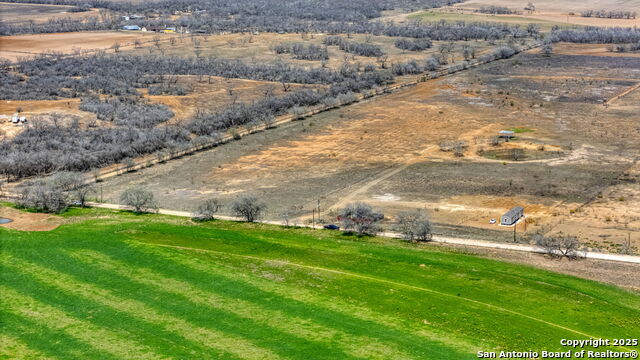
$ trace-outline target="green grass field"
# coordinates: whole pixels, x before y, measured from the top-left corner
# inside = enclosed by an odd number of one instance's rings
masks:
[[[446,250],[433,246],[420,246],[382,238],[359,238],[335,232],[217,221],[199,224],[173,217],[72,209],[66,215],[68,223],[51,232],[21,232],[0,228],[0,344],[0,358],[163,359],[286,359],[473,359],[477,350],[566,350],[559,345],[560,339],[637,337],[640,332],[640,296],[613,286]]]
[[[470,22],[488,22],[505,23],[513,25],[518,24],[520,25],[535,24],[539,25],[541,30],[548,31],[554,26],[567,27],[577,27],[577,26],[534,18],[524,16],[508,15],[493,16],[484,14],[464,13],[456,13],[436,11],[422,11],[408,16],[408,19],[413,20],[420,20],[424,22],[431,22],[443,20],[451,22],[461,21]]]

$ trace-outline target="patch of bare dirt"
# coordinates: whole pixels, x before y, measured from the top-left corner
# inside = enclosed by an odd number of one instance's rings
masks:
[[[52,231],[63,223],[63,219],[58,216],[47,214],[25,212],[15,209],[7,207],[0,207],[0,217],[8,218],[12,220],[12,222],[5,224],[0,224],[1,227],[17,230],[26,231]]]
[[[640,57],[640,52],[612,52],[608,50],[608,44],[586,44],[564,43],[557,43],[553,45],[553,54],[573,55],[596,56],[625,57]],[[537,48],[529,51],[533,53],[539,53],[541,50]]]
[[[153,38],[157,36],[163,41],[165,41],[172,37],[177,36],[172,34],[161,34],[141,32],[111,32],[80,32],[5,36],[0,36],[0,57],[11,61],[15,61],[21,58],[28,58],[40,54],[51,52],[66,54],[73,54],[82,51],[87,51],[106,50],[118,43],[123,51],[126,47],[134,47],[135,40],[139,40],[144,43],[151,42]]]

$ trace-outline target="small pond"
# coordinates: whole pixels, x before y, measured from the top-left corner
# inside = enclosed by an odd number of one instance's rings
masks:
[[[6,224],[12,222],[12,220],[7,218],[4,218],[0,217],[0,224]]]

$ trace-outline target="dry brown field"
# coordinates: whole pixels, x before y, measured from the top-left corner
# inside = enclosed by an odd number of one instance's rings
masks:
[[[623,10],[640,11],[640,3],[634,0],[587,0],[583,1],[565,0],[540,0],[538,1],[532,1],[536,7],[536,11],[551,11],[564,13],[573,12],[579,12],[585,10],[599,10],[603,9],[614,10]],[[491,5],[508,7],[514,9],[523,9],[529,1],[525,1],[515,2],[511,0],[469,0],[456,6],[468,8],[478,8]]]
[[[635,246],[640,245],[640,217],[634,209],[640,208],[639,186],[633,171],[639,153],[638,92],[634,91],[605,106],[605,101],[627,91],[640,82],[640,60],[636,57],[616,57],[614,62],[605,57],[562,53],[547,58],[533,52],[466,72],[428,82],[379,98],[328,112],[244,138],[212,150],[109,180],[102,185],[104,201],[116,201],[120,191],[131,185],[143,185],[156,192],[163,206],[188,210],[199,200],[213,196],[228,202],[240,193],[252,193],[263,197],[270,206],[268,218],[278,219],[283,212],[299,216],[298,222],[307,221],[319,199],[324,222],[334,221],[335,211],[348,202],[365,201],[382,210],[390,223],[400,211],[419,208],[427,211],[442,234],[510,241],[513,230],[488,223],[515,205],[523,205],[527,214],[526,231],[561,231],[576,235],[593,246],[614,252],[629,235]],[[441,150],[438,144],[444,140],[465,140],[468,145],[462,158]],[[517,129],[517,140],[494,147],[489,141],[501,129]],[[526,157],[515,162],[509,157],[514,148],[521,149]],[[526,226],[522,222],[517,228],[519,240]]]
[[[31,22],[38,23],[46,22],[50,19],[63,18],[67,18],[80,19],[92,16],[98,16],[98,10],[94,9],[82,12],[70,12],[69,10],[73,8],[72,6],[58,5],[33,4],[19,3],[8,3],[0,2],[0,21],[9,24],[22,24]]]
[[[40,54],[52,52],[67,54],[74,54],[80,52],[88,52],[100,50],[108,50],[116,43],[120,44],[123,50],[129,47],[133,47],[136,39],[145,42],[151,41],[155,36],[159,36],[163,42],[174,36],[171,34],[159,34],[140,32],[119,32],[112,31],[108,32],[80,32],[64,33],[17,35],[13,36],[0,36],[0,59],[15,61],[21,58],[28,58]]]
[[[452,21],[500,22],[514,24],[527,24],[531,23],[538,24],[543,30],[548,31],[553,26],[567,27],[586,26],[615,27],[635,27],[640,25],[640,16],[635,19],[612,19],[589,17],[580,17],[580,12],[586,10],[627,10],[640,12],[640,3],[635,1],[611,0],[578,2],[570,1],[533,1],[536,7],[534,12],[525,11],[524,8],[528,2],[515,3],[508,0],[473,0],[449,6],[426,11],[417,11],[413,13],[397,13],[391,12],[382,19],[398,22],[405,22],[417,19],[424,21],[437,21],[441,19]],[[479,8],[492,5],[506,7],[520,12],[519,14],[499,15],[484,14],[476,12]]]

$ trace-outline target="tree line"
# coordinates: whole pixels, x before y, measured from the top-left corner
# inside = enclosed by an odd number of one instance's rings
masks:
[[[22,185],[18,192],[17,206],[39,212],[62,213],[71,205],[84,207],[89,199],[97,191],[87,176],[81,173],[62,171],[45,178],[34,180]],[[325,229],[342,230],[346,233],[353,233],[359,236],[374,236],[384,230],[381,223],[386,216],[363,201],[348,204],[339,210],[336,219],[341,226],[333,224],[325,225]],[[578,259],[586,256],[588,248],[575,237],[561,233],[549,235],[538,232],[524,238],[525,240],[536,245],[552,258]],[[399,234],[403,240],[410,242],[427,242],[433,240],[434,226],[425,212],[420,210],[411,210],[398,213],[391,229]],[[254,222],[263,218],[268,208],[266,202],[256,196],[248,194],[239,196],[227,204],[232,214],[246,222]],[[149,213],[158,212],[159,207],[153,193],[143,187],[135,186],[124,190],[119,197],[121,205],[136,213]],[[223,209],[224,205],[219,199],[210,198],[198,203],[190,218],[195,222],[204,222],[214,220],[218,213]],[[633,248],[628,245],[619,251],[625,254],[633,254]],[[285,212],[282,216],[284,226],[289,226],[289,214]]]
[[[568,29],[562,30],[557,30],[557,29],[550,34],[550,40],[554,42],[588,43],[595,43],[608,44],[623,43],[628,44],[640,42],[640,29],[636,28],[612,27],[614,28],[587,27],[582,30],[572,30]]]
[[[581,12],[580,15],[583,17],[610,18],[608,19],[635,19],[637,16],[637,12],[633,11],[621,10],[613,11],[603,10],[586,10]]]

